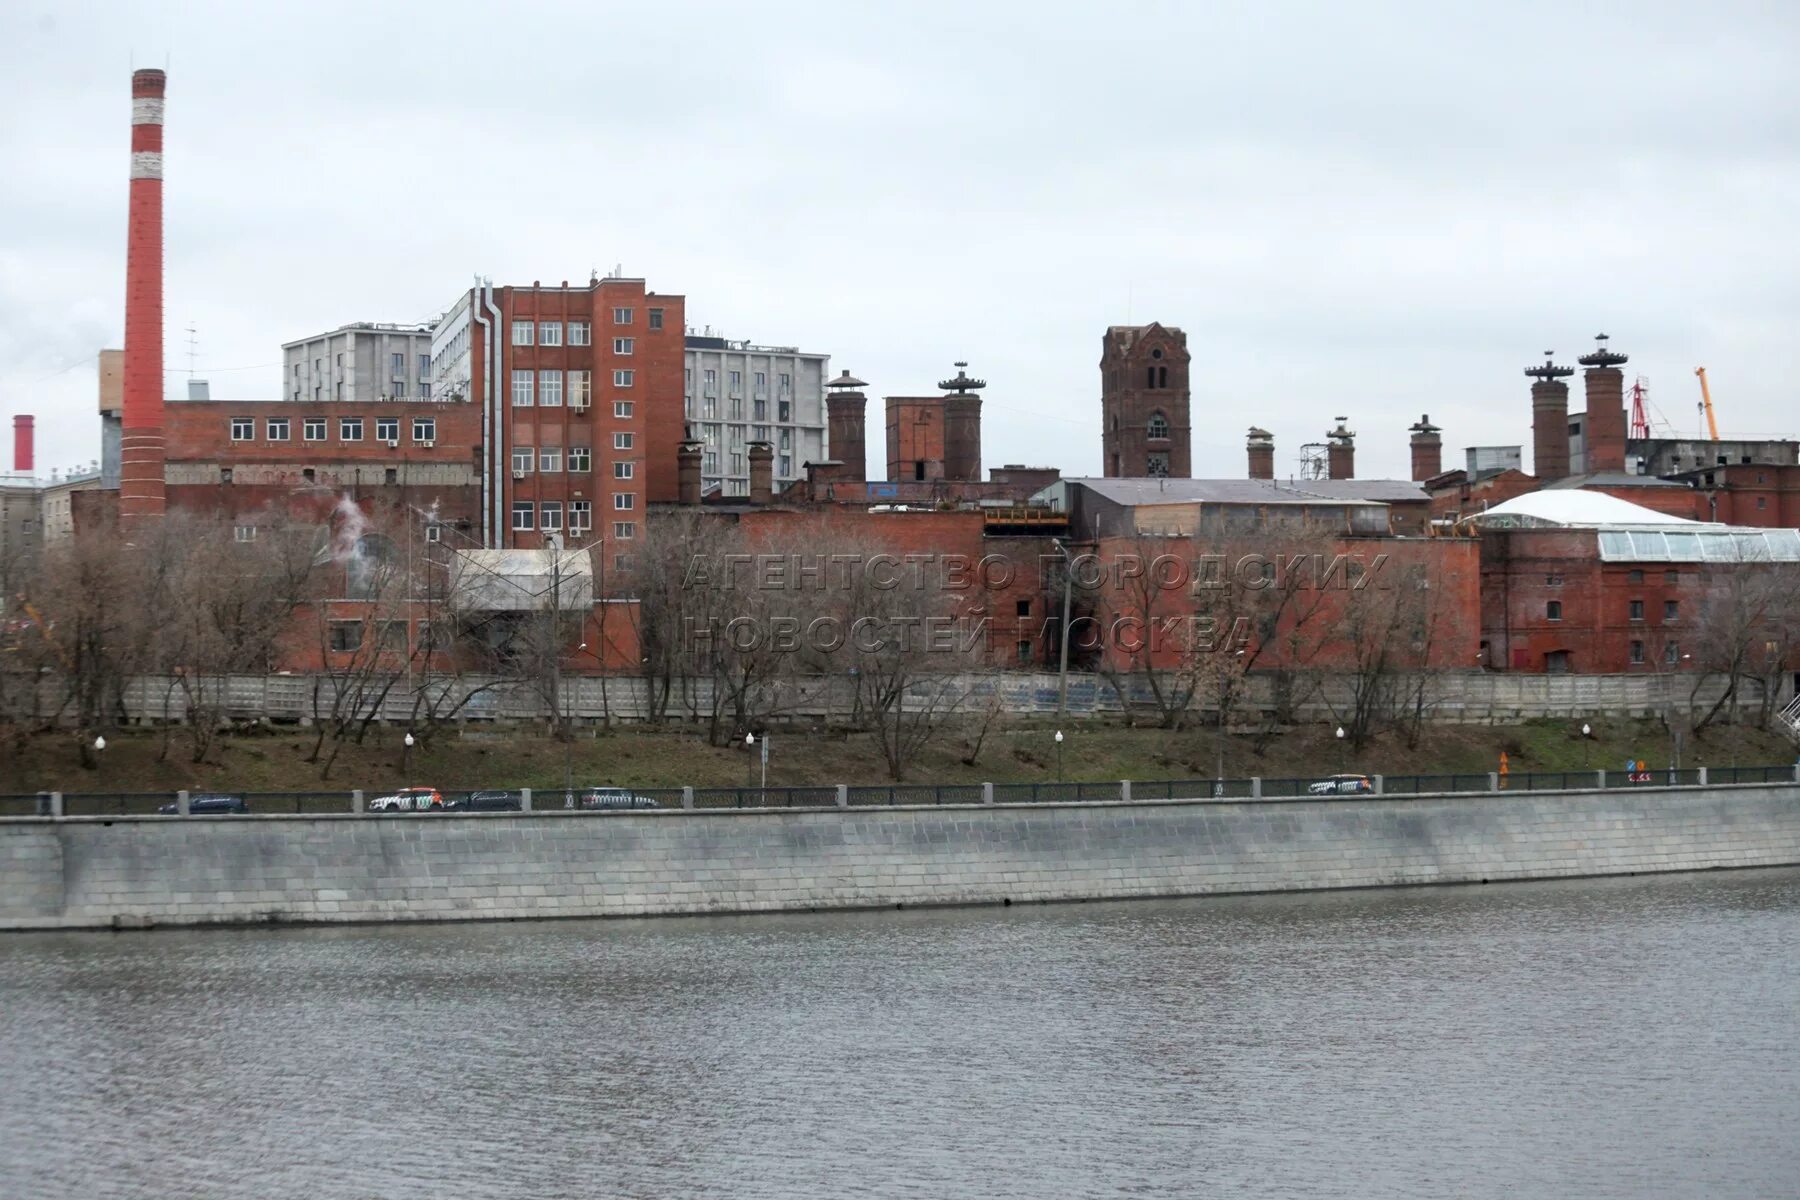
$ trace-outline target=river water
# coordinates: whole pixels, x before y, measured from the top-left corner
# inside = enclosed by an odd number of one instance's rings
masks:
[[[998,909],[639,921],[0,936],[0,1197],[603,1197],[1800,1196],[1800,870],[1603,881]]]

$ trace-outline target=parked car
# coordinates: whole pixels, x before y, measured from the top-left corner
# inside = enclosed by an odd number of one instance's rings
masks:
[[[419,811],[442,810],[445,806],[444,798],[438,790],[432,787],[407,787],[390,794],[376,797],[369,801],[368,808],[373,812]]]
[[[189,815],[218,814],[247,814],[251,811],[242,797],[224,794],[194,793],[189,796]],[[179,813],[179,803],[171,803],[158,807],[159,814],[172,815]]]
[[[1316,795],[1349,794],[1369,793],[1373,791],[1372,783],[1367,776],[1355,774],[1339,774],[1311,784],[1308,789],[1309,794]]]
[[[500,790],[475,791],[467,796],[450,800],[444,806],[447,810],[464,812],[522,811],[521,793],[516,791]]]
[[[565,807],[586,810],[620,810],[661,808],[661,804],[655,798],[634,793],[628,789],[605,787],[591,787],[576,793],[565,793]]]

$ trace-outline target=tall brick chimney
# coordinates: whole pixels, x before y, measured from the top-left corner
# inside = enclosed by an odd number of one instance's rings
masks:
[[[1586,468],[1588,472],[1624,472],[1627,426],[1623,397],[1623,374],[1618,368],[1629,360],[1627,356],[1609,350],[1607,334],[1597,335],[1597,350],[1579,358],[1578,362],[1587,369],[1584,373],[1587,408],[1585,432]]]
[[[702,443],[688,435],[677,446],[678,474],[678,502],[683,505],[698,506],[702,501],[703,480],[702,469]]]
[[[1328,433],[1328,477],[1333,480],[1354,478],[1354,433],[1347,428],[1345,416],[1336,417],[1339,425]]]
[[[830,457],[843,464],[843,469],[834,477],[856,481],[866,481],[865,415],[867,398],[862,389],[869,385],[844,370],[838,377],[827,382],[828,441]]]
[[[772,468],[774,449],[771,443],[764,441],[753,441],[747,447],[750,504],[767,505],[773,499]]]
[[[1533,434],[1533,470],[1536,478],[1545,482],[1568,477],[1569,471],[1568,388],[1562,380],[1574,374],[1574,369],[1553,364],[1553,351],[1547,351],[1544,365],[1526,368],[1524,373],[1535,380],[1532,386]]]
[[[1248,478],[1270,480],[1274,479],[1274,436],[1268,431],[1254,426],[1249,429],[1247,441]]]
[[[981,481],[981,442],[980,419],[981,399],[978,393],[986,381],[966,376],[967,361],[957,361],[958,373],[954,378],[940,381],[939,385],[946,393],[944,400],[944,479],[956,481]]]
[[[1440,428],[1430,423],[1428,415],[1422,415],[1420,422],[1410,428],[1411,465],[1412,471],[1411,478],[1415,481],[1427,480],[1441,473],[1442,469]]]
[[[165,509],[163,402],[163,131],[166,78],[162,70],[144,69],[132,74],[132,121],[123,374],[120,515],[126,521],[160,517]]]
[[[30,476],[34,469],[34,417],[30,415],[15,415],[13,419],[13,440],[14,444],[13,471]]]

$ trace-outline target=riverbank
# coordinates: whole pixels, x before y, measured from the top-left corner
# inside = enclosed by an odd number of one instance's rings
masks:
[[[418,741],[408,762],[399,728],[372,727],[361,742],[344,743],[328,773],[311,758],[315,740],[305,729],[277,729],[220,736],[204,763],[192,763],[182,730],[129,729],[112,732],[95,766],[84,766],[77,738],[69,732],[35,735],[19,741],[0,791],[129,792],[175,791],[283,792],[308,789],[385,791],[408,783],[450,790],[489,787],[560,789],[569,777],[577,784],[635,787],[734,787],[760,778],[761,762],[738,741],[715,747],[693,731],[636,726],[587,731],[564,743],[533,726],[449,731]],[[1010,721],[990,729],[977,748],[975,729],[948,732],[923,746],[907,763],[908,783],[1024,783],[1075,780],[1214,778],[1221,765],[1225,778],[1322,776],[1346,770],[1387,775],[1481,773],[1496,770],[1503,751],[1513,772],[1617,769],[1628,757],[1667,767],[1672,747],[1661,722],[1593,719],[1586,739],[1579,721],[1537,721],[1491,726],[1427,726],[1415,746],[1384,734],[1359,751],[1337,742],[1330,727],[1306,726],[1266,736],[1130,727],[1091,720],[1067,725],[1059,764],[1054,723]],[[868,734],[798,729],[774,732],[767,781],[770,787],[884,783],[889,775],[880,748]],[[1794,746],[1770,730],[1718,724],[1690,742],[1681,757],[1685,767],[1794,762]]]
[[[1319,800],[1186,801],[875,808],[450,815],[13,819],[0,821],[0,928],[139,928],[163,925],[462,920],[663,915],[1112,899],[1478,882],[1800,864],[1800,784],[1780,784]]]

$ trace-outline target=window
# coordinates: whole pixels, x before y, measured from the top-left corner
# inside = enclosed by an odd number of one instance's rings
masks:
[[[412,422],[412,436],[414,441],[435,441],[435,418],[427,418],[415,417]]]
[[[1545,669],[1547,673],[1554,673],[1558,674],[1571,672],[1572,668],[1569,652],[1565,651],[1552,651],[1545,654]]]
[[[363,626],[361,620],[332,620],[329,625],[329,646],[332,651],[342,653],[353,652],[361,648],[363,637]]]
[[[563,372],[559,370],[543,370],[538,372],[538,403],[544,407],[561,407],[563,402]]]
[[[621,419],[630,419],[633,415],[633,402],[620,400],[614,402],[614,417]]]
[[[1020,600],[1016,602],[1016,616],[1021,617],[1030,617],[1031,602],[1028,600]]]
[[[543,473],[556,473],[561,471],[561,449],[541,449],[539,456],[539,470]]]
[[[754,419],[760,422],[768,420],[768,407],[767,400],[759,396],[754,400],[753,413]]]
[[[1758,510],[1762,510],[1766,509],[1766,497],[1756,497],[1756,507]]]
[[[1629,619],[1632,621],[1644,621],[1644,602],[1640,599],[1632,599],[1629,605]]]
[[[562,506],[560,502],[545,502],[540,505],[540,528],[547,532],[559,531],[562,527]]]
[[[531,472],[534,460],[534,453],[530,448],[513,450],[511,454],[511,462],[513,475],[521,475]]]
[[[779,391],[783,393],[787,393],[791,392],[791,375],[787,373],[783,373],[778,376],[779,387]]]
[[[1559,587],[1563,586],[1564,580],[1562,576],[1558,575],[1549,575],[1545,577],[1545,585],[1549,587]]]
[[[303,480],[308,483],[312,483],[316,481],[316,469],[309,467],[302,469]]]
[[[1644,581],[1644,572],[1640,569],[1635,569],[1628,572],[1628,581],[1634,583],[1640,583]]]
[[[288,441],[290,437],[290,422],[288,418],[271,418],[266,421],[267,437],[269,441]]]
[[[754,373],[753,378],[754,388],[760,391],[766,388],[767,382],[767,376],[766,372],[759,371]]]
[[[241,543],[255,541],[257,534],[257,526],[253,525],[234,525],[234,539]]]
[[[629,307],[614,307],[613,312],[613,323],[617,325],[630,325],[633,321],[633,309]]]
[[[515,501],[512,506],[512,514],[511,527],[513,531],[528,531],[533,528],[534,516],[534,505],[529,501]]]
[[[568,344],[572,346],[587,346],[591,344],[591,327],[589,323],[584,321],[580,322],[570,321],[567,328],[568,336]]]
[[[397,417],[377,417],[376,422],[376,439],[380,441],[397,441],[399,436],[399,421]]]
[[[1562,618],[1562,603],[1559,601],[1548,601],[1546,608],[1546,614],[1547,620],[1554,621],[1560,621]]]
[[[220,470],[220,482],[226,484],[232,483],[234,479],[234,469],[231,467],[222,467]]]
[[[730,454],[730,474],[741,475],[746,473],[745,457],[743,453],[735,451]]]
[[[591,385],[592,372],[588,370],[570,370],[568,374],[569,398],[571,406],[578,408],[587,408],[591,402],[592,383]]]
[[[632,387],[634,380],[634,371],[626,369],[627,370],[615,370],[613,380],[615,387]]]
[[[561,322],[540,322],[538,330],[538,344],[542,346],[562,346],[563,327]]]
[[[528,407],[533,405],[535,385],[534,374],[531,370],[513,370],[512,375],[512,402],[514,407]]]
[[[633,449],[634,434],[630,432],[616,432],[613,436],[613,449],[618,450],[629,450]]]
[[[430,523],[425,528],[425,541],[428,543],[437,543],[441,542],[442,526],[436,523]]]
[[[791,411],[791,402],[784,400],[778,402],[778,421],[783,422],[789,422],[792,420]]]
[[[616,493],[613,497],[613,508],[618,511],[629,511],[635,509],[635,495],[631,493]]]
[[[739,395],[733,395],[730,399],[730,405],[729,418],[734,421],[743,421],[745,411],[743,398]]]
[[[1679,643],[1671,641],[1665,644],[1664,663],[1673,666],[1678,664],[1680,659]]]
[[[254,419],[247,417],[233,417],[230,422],[230,433],[232,441],[251,441],[254,436]]]
[[[592,529],[591,501],[576,500],[569,503],[569,520],[571,533],[581,533]]]
[[[1644,651],[1644,643],[1640,640],[1632,640],[1630,644],[1630,662],[1634,665],[1641,665],[1645,662]]]
[[[346,442],[353,442],[362,440],[363,434],[363,423],[361,417],[345,417],[340,419],[339,439]]]
[[[418,375],[419,379],[424,380],[429,378],[431,373],[431,358],[429,354],[420,354],[418,357]]]
[[[584,474],[589,472],[591,468],[590,450],[585,447],[569,447],[567,468],[570,473],[577,473]]]
[[[737,370],[733,370],[728,373],[728,386],[734,394],[741,390],[742,382],[742,372]]]
[[[614,354],[625,355],[631,355],[634,351],[634,339],[627,337],[614,338],[613,348]]]
[[[515,320],[512,327],[512,344],[516,346],[533,346],[535,325],[530,321],[523,321]]]
[[[1017,661],[1021,664],[1029,664],[1032,660],[1032,642],[1021,638],[1016,645]]]
[[[396,398],[403,398],[406,394],[406,384],[404,380],[395,380],[392,384],[392,395]],[[342,399],[341,390],[343,385],[339,384],[339,399]]]
[[[405,375],[405,353],[392,353],[391,358],[391,373],[393,378],[397,380],[404,379]]]
[[[1167,439],[1169,435],[1169,424],[1164,414],[1159,411],[1152,414],[1147,425],[1147,436],[1152,439]]]
[[[634,463],[630,461],[618,461],[613,464],[613,478],[618,479],[632,479],[634,475]]]
[[[1664,622],[1672,622],[1678,620],[1679,610],[1679,602],[1674,600],[1666,600],[1664,604]]]
[[[785,477],[792,475],[792,460],[791,455],[783,454],[779,458],[778,474]]]
[[[426,382],[421,382],[419,386],[420,392],[420,397],[427,399],[430,397],[430,384]]]
[[[652,330],[662,330],[664,326],[664,308],[651,308],[647,310],[648,322],[648,328]]]
[[[384,483],[390,485],[398,483],[398,472],[397,468],[389,467],[384,469]]]

